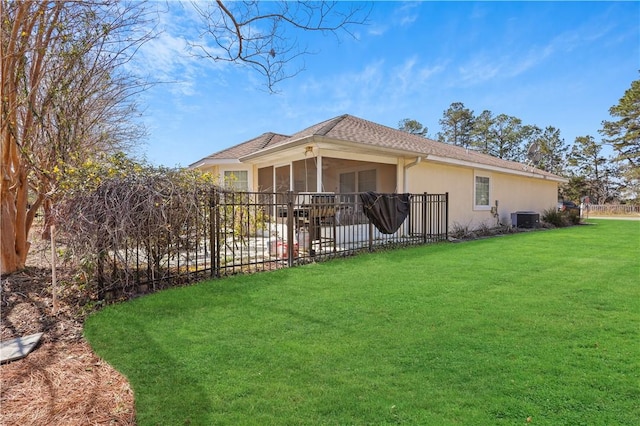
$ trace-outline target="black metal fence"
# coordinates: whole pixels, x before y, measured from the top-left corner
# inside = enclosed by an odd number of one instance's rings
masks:
[[[448,234],[448,194],[409,194],[404,219],[397,230],[391,233],[377,229],[369,218],[366,206],[358,193],[346,194],[320,193],[261,193],[224,191],[216,189],[202,196],[196,204],[200,207],[188,213],[180,212],[182,225],[167,226],[166,234],[131,239],[125,247],[111,248],[102,257],[96,272],[100,298],[126,297],[131,294],[155,290],[197,280],[245,272],[265,271],[383,248],[431,243],[447,240]],[[393,199],[398,194],[379,194]]]

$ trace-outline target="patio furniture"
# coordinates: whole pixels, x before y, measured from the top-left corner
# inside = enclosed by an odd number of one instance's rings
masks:
[[[307,251],[312,255],[319,253],[325,252],[333,247],[335,250],[336,230],[336,222],[335,218],[336,214],[335,198],[335,194],[311,194],[309,198],[309,204],[298,206],[306,212],[297,216],[297,224],[298,232],[309,232],[309,247],[300,247],[301,250]],[[329,236],[323,231],[329,226]]]

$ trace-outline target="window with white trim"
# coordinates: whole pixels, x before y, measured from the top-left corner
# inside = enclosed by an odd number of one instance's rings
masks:
[[[230,189],[241,191],[248,191],[249,187],[248,182],[248,171],[224,171],[224,187]]]
[[[485,176],[475,176],[474,195],[474,208],[479,210],[486,209],[490,209],[490,178]]]

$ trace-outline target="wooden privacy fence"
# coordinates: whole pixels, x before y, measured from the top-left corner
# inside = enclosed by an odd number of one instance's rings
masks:
[[[129,295],[182,284],[191,281],[243,272],[265,271],[378,249],[445,241],[448,236],[448,194],[374,194],[373,202],[363,203],[363,194],[303,193],[288,192],[276,193],[233,192],[216,189],[202,195],[196,203],[200,207],[188,213],[180,212],[183,225],[177,226],[169,217],[165,235],[153,235],[148,238],[132,237],[121,247],[111,247],[103,253],[95,271],[99,298],[125,297]],[[387,208],[380,219],[373,216],[377,201],[386,203]],[[381,220],[394,222],[398,229],[379,229],[374,224]]]
[[[598,205],[590,204],[586,206],[583,206],[582,213],[584,215],[588,214],[592,215],[596,215],[600,214],[605,215],[640,215],[640,205]]]

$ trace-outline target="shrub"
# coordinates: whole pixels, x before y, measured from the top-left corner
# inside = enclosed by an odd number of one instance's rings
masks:
[[[568,225],[568,223],[565,215],[560,212],[555,208],[550,208],[542,212],[543,213],[542,217],[543,221],[556,227],[564,227]]]
[[[549,208],[543,212],[542,217],[543,221],[556,227],[564,227],[574,225],[578,225],[581,220],[580,214],[576,212],[561,212],[554,208]]]
[[[570,212],[566,213],[562,213],[571,225],[577,225],[581,222],[580,214],[575,212]]]
[[[476,235],[470,229],[469,224],[465,225],[456,222],[452,226],[449,232],[449,236],[454,239],[465,239],[476,238]]]
[[[208,232],[204,215],[208,214],[208,209],[202,209],[209,201],[209,194],[213,187],[213,177],[192,170],[157,167],[134,161],[120,154],[111,157],[88,161],[76,169],[68,169],[61,182],[63,196],[56,209],[56,218],[70,251],[79,263],[81,258],[85,265],[92,265],[86,274],[89,280],[94,273],[102,277],[107,256],[124,268],[125,282],[129,283],[134,272],[128,269],[127,259],[134,251],[143,250],[147,255],[150,271],[155,274],[165,256],[174,257],[182,250],[198,243],[199,239]]]

